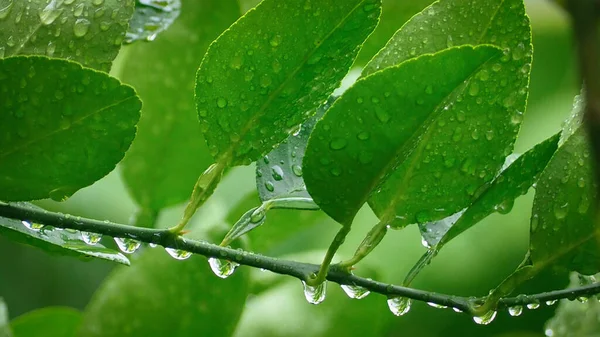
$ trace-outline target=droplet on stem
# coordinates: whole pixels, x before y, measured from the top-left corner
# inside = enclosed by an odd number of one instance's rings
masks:
[[[324,301],[326,296],[326,281],[314,287],[309,285],[302,281],[302,283],[304,290],[304,295],[307,301],[312,304],[318,304]]]
[[[387,303],[390,310],[395,316],[401,316],[409,312],[409,311],[411,307],[412,301],[410,298],[400,297],[394,297],[392,298],[388,298]]]
[[[519,316],[522,314],[523,308],[521,305],[517,305],[508,308],[509,315],[514,317]]]
[[[95,245],[102,239],[102,235],[101,234],[93,233],[82,231],[81,234],[82,239],[86,244],[91,245]]]
[[[239,265],[238,263],[226,260],[222,260],[215,258],[209,258],[208,261],[211,269],[214,273],[217,276],[224,279],[232,275],[235,270]]]
[[[362,299],[369,295],[370,291],[366,288],[354,285],[341,285],[341,287],[348,296],[353,299]]]
[[[475,323],[482,325],[486,325],[490,323],[495,319],[497,312],[492,310],[481,316],[474,316],[473,319]]]
[[[132,254],[133,253],[140,247],[141,243],[138,241],[132,239],[126,238],[119,238],[115,237],[114,240],[121,251],[128,254]]]
[[[192,254],[192,253],[183,250],[166,247],[165,246],[165,251],[172,257],[178,260],[184,260],[189,258]]]

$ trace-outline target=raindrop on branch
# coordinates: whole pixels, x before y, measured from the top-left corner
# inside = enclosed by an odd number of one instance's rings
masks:
[[[128,254],[132,254],[133,253],[140,247],[141,243],[138,241],[132,239],[124,238],[119,238],[115,237],[114,240],[121,251]]]
[[[189,258],[192,254],[193,253],[188,252],[183,250],[166,247],[165,246],[165,251],[172,257],[178,260],[184,260]]]
[[[409,312],[410,309],[412,304],[412,300],[410,298],[400,297],[395,297],[391,298],[388,298],[387,303],[390,310],[395,316],[401,316]]]
[[[102,235],[100,234],[93,233],[82,231],[81,234],[82,239],[86,244],[91,245],[95,245],[102,239]]]
[[[226,260],[222,260],[214,258],[209,258],[208,261],[211,269],[214,273],[217,276],[224,279],[232,275],[235,270],[239,265],[238,263]]]
[[[370,291],[366,288],[354,285],[341,285],[341,287],[348,296],[353,299],[362,299],[369,295]]]
[[[497,312],[495,311],[490,311],[485,314],[481,316],[474,316],[473,319],[475,323],[482,325],[486,325],[490,323],[495,319]]]
[[[327,282],[324,282],[314,287],[309,285],[302,281],[302,283],[304,290],[304,295],[307,301],[312,304],[318,304],[324,301],[326,296],[326,286]]]
[[[515,306],[509,307],[508,310],[510,316],[516,317],[521,315],[523,311],[523,307],[521,305],[517,305]]]

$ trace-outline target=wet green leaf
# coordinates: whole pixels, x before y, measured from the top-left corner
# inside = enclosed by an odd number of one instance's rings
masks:
[[[211,271],[205,258],[201,256],[193,256],[187,260],[180,261],[172,259],[162,248],[158,247],[143,252],[131,267],[118,269],[110,275],[94,296],[84,313],[84,318],[78,336],[84,337],[103,336],[137,336],[156,337],[171,336],[175,337],[194,336],[227,336],[231,335],[242,312],[247,294],[248,278],[245,270],[239,270],[232,276],[225,280],[216,277]]]
[[[0,234],[14,241],[22,243],[42,249],[48,252],[63,255],[85,258],[98,258],[127,265],[129,265],[129,259],[117,251],[107,248],[100,244],[90,245],[86,244],[82,239],[81,233],[73,230],[62,230],[43,226],[43,224],[39,224],[0,217]],[[24,206],[37,208],[38,207],[30,204],[23,203]]]
[[[147,208],[158,210],[187,200],[199,174],[203,172],[213,161],[202,138],[193,99],[195,75],[199,62],[211,42],[239,16],[239,10],[235,0],[212,0],[208,1],[184,0],[182,14],[172,26],[152,43],[138,43],[125,48],[127,54],[121,78],[134,86],[145,103],[143,109],[136,138],[122,165],[124,178],[130,192],[138,204]]]
[[[451,169],[437,162],[443,153],[434,156],[424,149],[424,141],[436,136],[450,142],[459,143],[452,139],[454,131],[461,130],[461,126],[456,125],[454,104],[462,94],[467,85],[483,65],[498,61],[501,55],[497,49],[490,46],[469,47],[465,46],[423,56],[377,73],[360,80],[336,101],[316,127],[311,136],[304,161],[304,177],[309,193],[320,207],[335,220],[349,226],[357,211],[374,192],[371,203],[380,218],[392,216],[389,209],[406,218],[404,209],[407,191],[401,188],[394,189],[398,199],[391,205],[385,205],[388,214],[383,214],[379,194],[391,192],[377,188],[385,181],[388,188],[397,184],[388,184],[391,171],[397,172],[404,162],[414,167],[414,156],[426,155],[425,160],[436,159],[435,166],[424,162],[428,172],[433,173],[443,168],[449,178],[435,177],[436,181],[451,179],[459,186],[466,186],[471,176],[462,173],[457,177],[450,177]],[[476,145],[470,138],[459,146]],[[489,147],[482,147],[477,152],[490,153]],[[438,203],[438,195],[426,195]],[[405,176],[415,180],[423,177],[410,177],[411,170]],[[433,182],[420,184],[425,187]],[[455,167],[461,164],[452,162]]]
[[[3,299],[3,298],[0,297],[0,337],[12,337],[13,335],[9,325],[8,316],[8,310],[6,304]]]
[[[265,0],[234,24],[211,45],[198,71],[196,97],[199,118],[211,153],[218,161],[234,165],[247,164],[258,159],[283,140],[325,100],[338,85],[351,65],[363,42],[375,27],[380,13],[380,0],[348,0],[343,2],[332,0],[281,2],[277,0]]]
[[[72,308],[64,307],[48,307],[29,312],[14,319],[11,324],[15,337],[36,337],[50,335],[53,337],[74,337],[77,329],[81,323],[82,317],[82,313]]]
[[[35,0],[31,1],[11,0],[4,0],[0,12],[0,58],[16,55],[44,55],[72,60],[89,67],[105,71],[110,70],[111,64],[118,52],[125,36],[128,24],[133,12],[134,0]]]
[[[139,40],[152,41],[156,38],[158,34],[169,28],[178,17],[181,9],[181,0],[136,0],[133,16],[129,23],[129,26],[124,43],[131,43]]]
[[[450,228],[443,223],[437,222],[424,224],[419,226],[424,239],[432,246],[437,245],[436,249],[440,249],[444,245],[494,212],[505,214],[511,211],[515,198],[525,194],[535,182],[548,163],[557,148],[559,137],[559,133],[536,146],[516,159],[511,163],[488,185],[482,186],[476,194],[477,198],[462,212],[457,220],[450,222]]]
[[[575,123],[567,123],[559,148],[540,177],[536,188],[531,221],[530,250],[530,259],[535,269],[542,269],[550,264],[556,268],[563,268],[576,271],[585,274],[592,274],[598,272],[600,264],[600,252],[596,211],[598,202],[596,182],[593,181],[593,172],[589,146],[584,128],[579,126]],[[577,98],[573,116],[578,116],[581,104]]]
[[[49,197],[55,200],[63,200],[81,188],[89,185],[108,174],[123,157],[135,135],[135,126],[138,120],[141,103],[134,90],[103,73],[82,67],[76,63],[68,61],[35,56],[31,57],[13,57],[0,60],[0,101],[2,105],[0,131],[0,200],[13,201],[41,199]]]

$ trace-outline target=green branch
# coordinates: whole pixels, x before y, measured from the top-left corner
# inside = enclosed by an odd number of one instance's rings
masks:
[[[36,209],[17,204],[0,204],[0,217],[29,221],[55,227],[96,233],[114,237],[130,238],[147,243],[152,243],[166,247],[179,249],[209,257],[231,260],[242,265],[265,269],[278,274],[287,275],[306,281],[319,271],[319,265],[279,259],[239,250],[223,247],[207,242],[188,239],[175,234],[168,230],[136,227],[121,224],[78,217]],[[419,301],[455,308],[464,312],[473,312],[474,305],[482,302],[483,298],[476,299],[436,293],[381,282],[353,275],[334,264],[326,275],[327,280],[340,284],[359,286],[388,297],[404,297]],[[549,292],[532,295],[503,298],[498,302],[498,309],[531,303],[538,303],[566,298],[572,299],[583,296],[588,297],[600,293],[600,282],[582,287]]]

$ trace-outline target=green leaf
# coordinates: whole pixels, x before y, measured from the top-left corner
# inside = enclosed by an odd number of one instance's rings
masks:
[[[76,330],[79,326],[82,320],[82,313],[72,308],[64,307],[48,307],[29,312],[14,319],[11,323],[15,337],[35,337],[49,335],[53,337],[74,337]]]
[[[138,134],[122,164],[124,178],[130,193],[139,205],[155,210],[159,210],[187,200],[199,174],[213,162],[205,143],[202,139],[193,99],[195,75],[199,62],[211,42],[239,16],[239,10],[235,0],[212,0],[208,1],[184,0],[182,14],[173,25],[152,43],[139,43],[126,47],[127,56],[121,78],[135,87],[145,104],[138,127]]]
[[[476,193],[477,197],[461,214],[457,220],[450,222],[451,228],[442,222],[427,223],[419,226],[424,239],[438,250],[444,245],[494,212],[505,214],[511,211],[515,198],[525,194],[536,181],[557,149],[559,133],[536,146],[517,158],[507,167],[488,185],[484,185]]]
[[[131,87],[123,85],[107,74],[84,68],[73,62],[43,57],[13,57],[0,60],[0,100],[4,108],[0,111],[2,122],[0,126],[0,200],[13,201],[41,199],[49,197],[55,200],[63,200],[81,188],[89,185],[108,174],[123,157],[135,135],[135,126],[138,120],[141,103]]]
[[[3,298],[0,297],[0,337],[12,337],[13,335],[9,325],[8,319],[8,310],[6,304],[3,299]]]
[[[504,49],[505,55],[501,63],[491,64],[486,68],[488,76],[500,82],[506,82],[503,87],[512,88],[517,90],[507,90],[497,99],[501,102],[509,98],[512,107],[524,111],[525,95],[517,93],[518,89],[527,87],[532,54],[531,35],[529,20],[525,14],[523,0],[468,0],[464,1],[443,0],[437,1],[409,20],[402,27],[364,68],[363,75],[367,75],[390,66],[399,64],[407,60],[423,54],[432,53],[455,46],[466,45],[493,44]]]
[[[84,242],[80,233],[73,230],[61,230],[25,221],[21,221],[0,217],[0,234],[14,241],[30,245],[52,253],[83,258],[98,258],[127,265],[129,265],[129,259],[119,252],[105,247],[100,244],[93,245],[89,245]],[[29,204],[23,203],[23,206],[37,208],[39,207]]]
[[[119,50],[133,12],[134,0],[106,0],[102,1],[92,0],[34,0],[30,1],[12,0],[4,0],[0,12],[0,42],[0,58],[16,55],[44,55],[72,60],[89,67],[105,71],[110,70],[111,64]]]
[[[232,334],[243,309],[247,294],[248,280],[246,270],[239,270],[232,276],[225,280],[216,277],[211,271],[205,258],[194,255],[190,259],[182,261],[172,259],[161,247],[144,251],[132,267],[119,269],[110,275],[93,297],[85,311],[82,325],[78,335],[83,337],[104,336],[137,336],[156,337],[169,336],[177,337],[190,336],[228,336]]]
[[[176,20],[180,13],[181,4],[181,0],[136,0],[133,16],[129,23],[129,27],[124,43],[131,43],[140,40],[153,41],[157,35],[167,29]]]
[[[349,225],[357,212],[366,200],[374,193],[371,204],[380,218],[395,214],[382,214],[379,194],[389,192],[377,188],[389,179],[391,171],[398,172],[403,162],[410,164],[415,160],[410,157],[427,154],[426,160],[436,159],[435,166],[424,162],[422,168],[431,173],[426,178],[431,179],[442,153],[433,157],[432,149],[421,149],[426,140],[436,136],[462,147],[471,146],[470,156],[481,152],[489,153],[489,148],[475,147],[482,142],[473,142],[470,137],[460,144],[453,139],[453,133],[462,128],[455,119],[454,103],[461,97],[466,85],[484,64],[497,61],[501,53],[495,48],[488,46],[471,47],[465,46],[414,59],[359,80],[340,98],[336,101],[316,127],[311,136],[304,160],[304,177],[309,193],[317,204],[330,216],[341,224]],[[450,179],[459,186],[468,185],[470,176],[454,173],[442,164],[448,178],[436,177],[437,181]],[[396,213],[407,218],[402,204],[397,206]],[[401,201],[405,197],[403,189],[395,189]],[[441,203],[436,197],[426,193],[426,197]],[[445,149],[440,146],[433,149]],[[428,186],[426,182],[419,186]],[[410,171],[404,173],[409,177]]]
[[[202,62],[197,76],[196,99],[201,126],[211,153],[218,161],[232,165],[248,164],[258,159],[282,141],[326,99],[339,84],[354,60],[363,42],[376,26],[380,12],[380,0],[352,0],[340,1],[330,0],[281,2],[277,0],[264,0],[255,9],[248,12],[219,37],[210,47]]]
[[[554,267],[577,271],[584,274],[593,274],[599,271],[600,261],[597,220],[595,216],[598,202],[596,183],[593,179],[593,172],[589,146],[584,128],[568,123],[559,148],[540,177],[536,188],[531,221],[530,250],[530,261],[537,270],[550,265]],[[581,103],[576,99],[574,115],[578,116]]]

